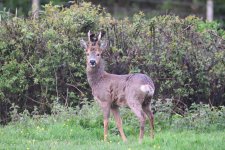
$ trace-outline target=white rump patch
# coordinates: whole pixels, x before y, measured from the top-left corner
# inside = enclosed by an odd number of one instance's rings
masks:
[[[145,93],[152,96],[154,94],[154,90],[150,85],[146,84],[147,85],[141,85],[140,90]]]

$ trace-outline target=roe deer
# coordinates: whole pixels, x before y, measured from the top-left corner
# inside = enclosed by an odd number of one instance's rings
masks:
[[[138,73],[134,74],[121,75],[111,74],[104,71],[104,65],[103,61],[101,57],[102,52],[107,48],[107,41],[100,41],[101,37],[101,31],[97,39],[94,36],[94,34],[90,34],[90,30],[88,33],[88,43],[83,40],[80,41],[81,47],[85,49],[86,53],[86,70],[88,82],[90,85],[95,100],[99,103],[101,108],[102,108],[104,120],[104,140],[107,141],[108,127],[108,121],[110,114],[110,109],[113,114],[119,131],[122,138],[124,142],[127,141],[126,137],[123,131],[122,125],[122,121],[119,112],[119,106],[128,106],[135,114],[138,118],[140,122],[140,129],[139,142],[141,142],[143,138],[144,134],[144,130],[146,118],[146,114],[150,121],[151,137],[154,138],[154,119],[153,114],[150,108],[151,99],[154,93],[155,88],[153,82],[147,75]]]

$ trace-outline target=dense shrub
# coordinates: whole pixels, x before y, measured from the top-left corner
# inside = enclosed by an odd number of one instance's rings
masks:
[[[156,85],[156,90],[155,99],[160,98],[164,100],[167,97],[173,97],[177,106],[189,106],[194,102],[199,103],[200,101],[215,105],[224,105],[225,101],[224,88],[225,78],[225,56],[225,31],[218,29],[219,25],[215,22],[211,23],[205,22],[198,18],[192,16],[182,19],[176,16],[158,16],[151,19],[146,19],[143,13],[136,14],[131,18],[127,18],[120,20],[115,19],[98,6],[94,6],[89,3],[74,4],[70,9],[59,10],[57,6],[47,5],[38,20],[20,18],[16,17],[5,17],[0,23],[0,101],[1,117],[2,122],[7,121],[7,116],[10,106],[14,103],[20,107],[20,111],[26,109],[32,111],[36,105],[41,113],[50,113],[53,105],[55,101],[67,106],[70,105],[80,105],[84,98],[92,99],[91,95],[91,91],[87,83],[85,72],[85,58],[79,44],[80,38],[86,38],[86,34],[89,30],[97,32],[103,29],[106,33],[104,38],[109,41],[110,48],[104,52],[104,57],[107,62],[107,71],[119,74],[139,72],[145,73],[152,77]]]

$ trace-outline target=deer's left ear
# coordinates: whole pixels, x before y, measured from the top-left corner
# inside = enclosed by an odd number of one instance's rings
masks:
[[[87,49],[87,43],[82,39],[81,38],[80,43],[81,47],[85,49]]]
[[[108,45],[108,41],[101,41],[100,44],[100,49],[103,50],[107,49]]]

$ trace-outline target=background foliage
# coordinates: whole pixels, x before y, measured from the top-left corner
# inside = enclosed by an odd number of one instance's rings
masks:
[[[130,19],[126,18],[121,20],[117,20],[107,13],[102,8],[94,6],[90,3],[80,3],[74,5],[69,9],[58,10],[58,6],[46,5],[42,14],[38,20],[19,18],[5,14],[0,23],[0,99],[1,122],[7,122],[9,119],[8,115],[12,104],[19,105],[19,112],[26,109],[30,112],[36,108],[38,108],[39,113],[52,113],[54,103],[60,103],[66,106],[78,106],[82,105],[82,101],[87,98],[92,100],[91,92],[86,80],[85,69],[85,57],[79,44],[80,38],[86,38],[86,33],[90,30],[96,33],[103,29],[106,33],[104,39],[109,41],[110,48],[104,52],[104,57],[107,62],[107,71],[119,74],[141,72],[145,73],[152,77],[156,85],[157,90],[154,99],[162,99],[165,103],[167,97],[173,97],[173,110],[184,115],[184,110],[194,102],[198,103],[203,102],[212,105],[225,105],[224,87],[225,79],[225,59],[225,34],[224,30],[219,29],[219,24],[205,22],[198,18],[192,16],[182,19],[176,16],[158,16],[151,19],[146,19],[143,13],[136,14]]]
[[[206,4],[207,0],[191,0],[187,1],[183,0],[147,0],[125,0],[121,1],[115,0],[88,0],[88,2],[91,2],[97,5],[105,6],[103,7],[107,8],[107,12],[108,11],[116,17],[129,16],[133,15],[134,13],[141,10],[145,12],[148,16],[153,16],[161,14],[175,14],[184,17],[190,14],[194,14],[200,17],[206,18]],[[0,10],[4,9],[4,8],[11,12],[15,14],[16,10],[19,16],[28,16],[31,10],[32,0],[0,0]],[[225,1],[223,0],[214,0],[214,15],[215,19],[224,22],[225,18]],[[70,0],[39,0],[40,5],[42,6],[50,2],[54,3],[52,4],[62,5],[68,2],[70,2]],[[85,0],[76,0],[76,2],[80,2]],[[224,24],[223,27],[224,29]]]

